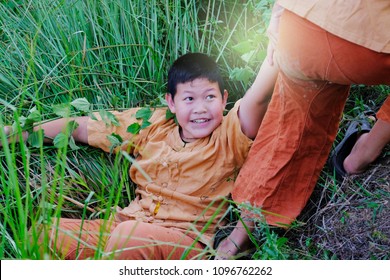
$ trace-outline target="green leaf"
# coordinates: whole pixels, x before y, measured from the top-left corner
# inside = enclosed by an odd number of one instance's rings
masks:
[[[61,132],[62,133],[57,134],[57,136],[53,139],[53,143],[56,148],[61,149],[59,148],[63,148],[67,145],[68,141],[68,136]]]
[[[39,122],[41,119],[41,115],[39,111],[34,107],[30,112],[30,113],[27,117],[27,118],[20,119],[22,125],[22,129],[31,133],[33,132],[33,127],[35,122]]]
[[[141,129],[143,129],[151,125],[151,124],[152,123],[147,120],[143,120],[141,127]]]
[[[110,142],[111,143],[110,147],[110,151],[112,151],[115,147],[120,146],[123,142],[123,140],[121,136],[117,134],[113,133],[112,134],[107,136],[107,138]]]
[[[145,108],[141,108],[141,109],[137,111],[135,117],[138,119],[149,120],[152,114],[152,110],[150,108],[146,107]]]
[[[171,119],[175,117],[175,114],[173,113],[168,109],[166,111],[166,118],[167,120]]]
[[[138,134],[141,129],[141,127],[139,123],[134,123],[130,125],[129,125],[127,129],[127,133],[128,132],[135,135]]]
[[[117,140],[120,144],[123,143],[123,138],[119,135],[115,133],[112,133],[111,136],[117,139]]]
[[[121,125],[120,124],[115,115],[108,111],[107,110],[106,115],[107,117],[113,125],[117,126]]]
[[[41,114],[35,107],[29,112],[31,113],[27,116],[27,120],[34,122],[37,122],[41,120]]]
[[[250,51],[246,53],[245,53],[240,57],[247,63],[249,63],[252,59],[252,58],[256,52],[257,51],[251,50],[253,51]]]
[[[42,144],[42,135],[43,131],[41,128],[39,131],[35,131],[29,134],[27,141],[31,146],[32,147],[37,148],[41,146]]]
[[[76,150],[80,149],[76,144],[74,138],[75,137],[70,137],[69,141],[69,145],[71,149],[72,150]]]
[[[75,130],[76,130],[79,125],[76,121],[71,121],[67,123],[67,125],[66,132],[68,136],[71,136]]]
[[[57,115],[58,116],[65,118],[70,116],[71,111],[69,105],[63,104],[55,104],[57,105],[53,105],[52,110],[53,108],[53,113]]]
[[[63,148],[68,145],[69,145],[72,150],[76,150],[80,148],[76,145],[76,144],[74,139],[72,135],[79,125],[76,121],[71,121],[67,123],[67,125],[65,133],[61,132],[53,139],[53,143],[56,148]]]
[[[151,125],[151,124],[149,121],[150,117],[151,117],[153,112],[152,111],[149,107],[146,107],[141,109],[136,112],[135,117],[138,119],[142,119],[143,121],[141,126],[140,129],[143,129]],[[137,134],[139,132],[138,130]]]
[[[89,101],[85,98],[79,98],[71,102],[71,105],[75,107],[77,109],[84,112],[89,112],[91,107]]]
[[[22,128],[25,126],[27,118],[24,116],[20,116],[19,119],[19,123]],[[15,122],[13,122],[12,127],[15,132],[17,125],[17,123]]]
[[[95,117],[95,113],[94,115],[91,111],[88,115],[92,120],[97,121],[98,120],[96,116]]]
[[[102,119],[105,123],[107,125],[111,125],[111,124],[115,126],[119,126],[120,125],[119,122],[115,116],[115,115],[108,111],[102,110],[100,110],[99,113]]]
[[[253,70],[248,67],[244,67],[246,68],[235,68],[231,71],[230,75],[230,79],[245,82],[243,83],[248,84],[251,79],[253,78],[254,74],[255,74]]]

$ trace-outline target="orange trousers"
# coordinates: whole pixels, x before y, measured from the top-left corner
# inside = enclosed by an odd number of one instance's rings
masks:
[[[286,227],[299,215],[311,195],[321,171],[327,159],[338,129],[339,123],[351,84],[390,84],[390,54],[378,53],[333,35],[304,19],[286,10],[281,17],[278,44],[275,55],[280,71],[272,98],[262,124],[245,163],[238,176],[232,195],[234,200],[240,203],[245,202],[263,209],[267,224]],[[377,117],[390,123],[390,98],[387,98],[377,115]]]
[[[202,258],[201,253],[205,245],[199,242],[194,242],[194,239],[187,235],[182,231],[176,229],[163,227],[157,225],[131,220],[119,223],[114,221],[94,220],[85,220],[61,218],[54,223],[46,236],[49,240],[50,247],[55,258],[74,260],[92,258],[96,255],[100,258],[110,259],[153,260],[179,259],[183,258],[190,259]],[[41,245],[45,236],[43,232],[41,234]]]

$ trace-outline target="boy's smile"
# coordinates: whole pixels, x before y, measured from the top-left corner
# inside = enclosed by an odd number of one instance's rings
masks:
[[[180,134],[184,142],[192,142],[198,139],[209,136],[220,124],[223,118],[223,114],[227,101],[228,94],[225,90],[222,97],[221,91],[217,82],[211,82],[206,78],[198,78],[190,82],[182,83],[177,84],[177,91],[173,100],[171,94],[166,94],[166,101],[171,112],[176,114],[176,117],[181,129]]]

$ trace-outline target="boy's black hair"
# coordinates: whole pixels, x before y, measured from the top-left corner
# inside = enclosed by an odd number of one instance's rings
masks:
[[[190,82],[198,78],[205,78],[212,82],[217,82],[220,88],[221,94],[223,94],[224,88],[223,80],[216,62],[205,54],[199,53],[188,53],[178,58],[172,65],[168,73],[168,82],[167,89],[168,93],[172,95],[173,99],[175,95],[177,90],[177,84],[182,83]]]

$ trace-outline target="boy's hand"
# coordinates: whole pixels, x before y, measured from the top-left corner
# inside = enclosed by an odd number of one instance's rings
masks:
[[[233,243],[229,237],[227,237],[221,242],[217,249],[217,254],[216,252],[215,260],[227,260],[232,258],[233,257],[238,253],[239,253],[239,250],[235,244]]]
[[[73,131],[72,135],[75,141],[79,143],[88,144],[88,138],[87,125],[89,118],[88,116],[83,116],[69,119],[65,118],[61,118],[43,123],[34,127],[34,131],[41,129],[44,131],[44,143],[51,144],[53,139],[60,133],[65,130],[67,125],[70,121],[74,121],[78,124],[77,128]],[[13,135],[12,126],[5,126],[2,128],[0,128],[0,133],[4,133],[7,139],[7,142],[10,143],[15,141],[19,141],[18,135]],[[22,135],[25,142],[29,135],[27,131],[24,131]],[[2,145],[1,136],[0,138],[0,148]]]
[[[246,251],[250,247],[251,243],[247,230],[253,231],[254,225],[254,221],[245,221],[245,227],[240,219],[231,234],[227,238],[222,241],[216,250],[217,252],[214,260],[223,260],[230,259],[239,253]]]
[[[10,126],[5,126],[1,128],[0,129],[0,133],[6,135],[4,136],[8,139],[10,133],[12,129]],[[1,134],[0,136],[0,147],[2,147],[3,146],[2,141]]]
[[[2,128],[0,128],[0,133],[3,133],[5,136],[7,140],[7,143],[11,143],[19,141],[19,137],[15,134],[16,135],[13,135],[13,131],[12,126],[5,126]],[[24,131],[22,135],[23,135],[23,139],[24,141],[26,140],[28,136],[28,132]],[[4,146],[3,145],[1,138],[1,135],[0,137],[0,147]]]
[[[3,133],[6,135],[4,136],[8,136],[11,129],[11,127],[9,126],[4,126],[3,129]]]

